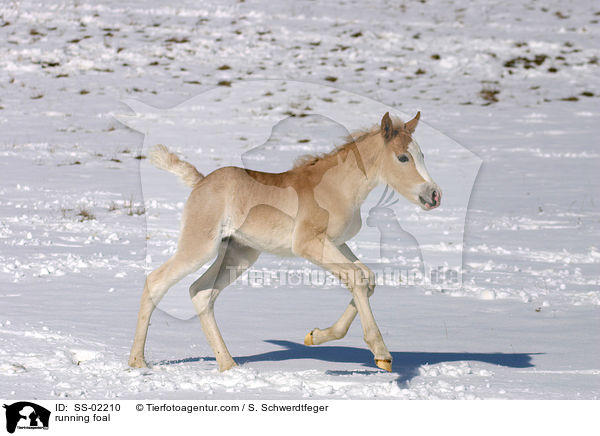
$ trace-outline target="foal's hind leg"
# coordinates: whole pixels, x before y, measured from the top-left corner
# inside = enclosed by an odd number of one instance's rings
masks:
[[[304,345],[319,345],[328,341],[342,339],[347,333],[358,312],[353,298],[342,315],[333,325],[325,329],[315,328],[304,337]],[[360,268],[368,279],[369,284],[368,297],[372,295],[374,291],[375,278],[371,270],[361,263],[355,255],[354,255],[345,243],[338,247],[341,253],[345,256],[349,263],[353,263]]]
[[[190,262],[181,258],[180,256],[175,255],[157,269],[151,272],[146,280],[140,304],[135,335],[128,362],[129,366],[138,368],[147,366],[144,357],[144,350],[150,318],[154,310],[168,290],[172,286],[184,277],[197,269],[212,256],[207,256],[195,262]]]
[[[237,278],[255,262],[261,251],[242,245],[229,237],[220,244],[218,257],[211,267],[198,279],[190,286],[190,295],[199,316],[202,328],[215,356],[220,371],[224,371],[233,367],[235,363],[225,344],[216,322],[214,314],[214,304],[220,292]]]
[[[191,231],[193,229],[184,229],[180,238],[178,249],[175,255],[158,268],[149,274],[146,280],[141,300],[135,335],[128,362],[131,367],[147,367],[144,357],[144,350],[150,318],[154,310],[170,287],[187,275],[195,271],[214,256],[217,250],[220,237],[216,232],[212,232],[212,239]]]

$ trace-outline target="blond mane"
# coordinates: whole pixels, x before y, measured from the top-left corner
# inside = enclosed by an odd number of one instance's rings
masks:
[[[294,162],[293,169],[295,169],[307,165],[313,165],[322,160],[327,160],[341,152],[346,152],[350,146],[367,138],[380,133],[381,127],[378,123],[368,128],[359,129],[352,132],[350,134],[343,138],[345,142],[341,145],[337,146],[331,151],[323,153],[317,153],[301,155]],[[396,117],[392,117],[393,124],[395,129],[398,129],[404,126],[404,122]]]

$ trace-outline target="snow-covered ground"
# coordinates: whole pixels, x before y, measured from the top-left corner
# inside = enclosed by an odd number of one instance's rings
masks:
[[[556,399],[596,398],[600,395],[600,220],[599,187],[600,6],[591,1],[491,2],[487,1],[341,2],[330,4],[302,0],[281,4],[264,1],[228,2],[132,2],[3,2],[0,8],[0,398],[399,398],[491,398]],[[464,236],[463,288],[433,291],[417,286],[379,286],[372,300],[373,310],[394,360],[394,373],[383,373],[374,366],[357,321],[344,340],[315,347],[302,346],[303,336],[315,326],[325,327],[335,320],[349,300],[348,292],[337,286],[250,286],[242,281],[225,290],[217,305],[217,317],[228,345],[240,366],[220,374],[196,318],[189,318],[185,286],[178,286],[153,317],[146,352],[151,369],[132,370],[126,364],[146,268],[174,250],[176,234],[155,224],[162,220],[175,225],[186,193],[171,174],[162,176],[170,198],[145,206],[140,175],[146,165],[144,135],[118,122],[134,114],[121,100],[136,100],[166,111],[216,87],[224,93],[257,78],[304,81],[328,90],[299,101],[280,89],[239,105],[258,120],[303,122],[301,115],[328,105],[353,107],[339,95],[349,92],[377,101],[409,116],[421,109],[424,132],[439,132],[477,155],[483,161],[470,200]],[[180,151],[207,173],[263,143],[259,131],[236,123],[238,113],[216,125],[203,127]],[[420,140],[433,177],[451,174],[444,148]],[[352,245],[361,258],[373,263],[378,243],[376,229],[365,226]],[[403,199],[393,207],[400,222],[434,225],[436,214],[417,213]],[[307,268],[304,261],[263,256],[255,270]],[[411,244],[396,247],[409,267],[420,262]],[[303,154],[303,146],[295,146],[275,159],[276,164]],[[378,122],[382,113],[363,113],[363,127]],[[232,139],[216,142],[225,131]]]

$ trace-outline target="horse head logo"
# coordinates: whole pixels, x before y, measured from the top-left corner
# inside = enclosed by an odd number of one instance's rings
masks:
[[[28,402],[18,402],[10,405],[3,404],[3,406],[6,410],[6,428],[8,433],[14,433],[17,427],[21,428],[39,428],[48,429],[50,416],[50,411],[34,403]]]

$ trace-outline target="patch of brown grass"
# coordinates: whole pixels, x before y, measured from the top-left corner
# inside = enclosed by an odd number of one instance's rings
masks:
[[[79,218],[79,221],[82,222],[96,219],[95,215],[89,210],[81,206],[76,214]]]
[[[479,93],[480,97],[484,100],[489,104],[494,103],[499,101],[497,97],[497,96],[500,92],[499,90],[494,88],[488,87],[483,87]]]

